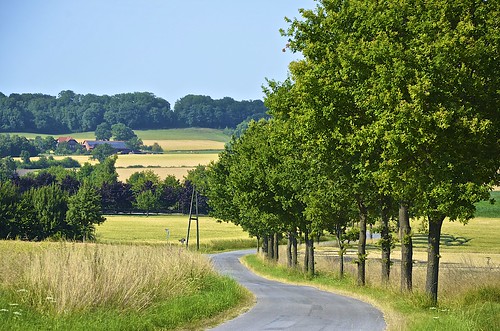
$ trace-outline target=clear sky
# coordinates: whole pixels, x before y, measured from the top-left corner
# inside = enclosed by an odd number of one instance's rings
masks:
[[[279,34],[279,29],[289,27],[283,17],[300,17],[298,8],[313,8],[316,4],[311,0],[0,0],[0,92],[8,95],[12,93],[42,93],[56,96],[61,90],[71,90],[80,94],[113,94],[131,92],[151,92],[171,103],[188,94],[208,95],[215,99],[228,96],[238,100],[263,99],[262,87],[266,78],[282,81],[287,77],[288,63],[298,56],[282,50],[287,40]]]

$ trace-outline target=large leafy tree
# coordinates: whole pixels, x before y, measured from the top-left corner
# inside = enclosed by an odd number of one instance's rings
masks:
[[[474,201],[481,199],[498,174],[499,162],[493,155],[499,155],[499,100],[498,95],[499,3],[492,1],[439,1],[423,4],[406,1],[369,2],[363,1],[320,0],[316,9],[302,12],[304,20],[292,20],[290,29],[284,33],[289,36],[289,50],[302,52],[305,58],[289,65],[293,86],[287,90],[293,97],[287,108],[290,117],[304,123],[304,132],[317,142],[319,158],[330,155],[333,172],[348,167],[345,178],[350,180],[361,214],[373,196],[392,194],[401,203],[400,218],[403,254],[402,287],[411,290],[411,239],[408,215],[426,215],[430,221],[427,291],[437,301],[438,250],[441,224],[445,217],[465,220],[471,217]]]
[[[0,180],[0,238],[4,239],[7,238],[14,238],[19,235],[19,231],[16,222],[17,207],[16,206],[19,202],[21,196],[17,187],[9,180],[4,181]]]
[[[111,130],[111,126],[106,122],[104,122],[96,126],[95,133],[95,137],[98,141],[99,140],[109,141],[113,134]]]
[[[122,123],[118,123],[111,126],[111,130],[114,140],[123,141],[127,141],[135,137],[136,137],[136,135],[133,130],[129,127]]]
[[[26,227],[29,232],[27,235],[31,238],[41,240],[51,237],[62,237],[66,234],[68,227],[66,222],[67,202],[68,197],[66,193],[61,190],[59,186],[55,184],[48,185],[37,188],[33,188],[23,194],[23,206],[27,207],[23,216],[25,220],[30,222],[31,226]]]
[[[68,210],[66,216],[66,221],[70,229],[67,233],[67,236],[73,239],[83,240],[83,241],[95,239],[95,224],[102,224],[106,219],[102,216],[101,209],[101,196],[95,187],[89,182],[86,180],[76,193],[68,199]]]

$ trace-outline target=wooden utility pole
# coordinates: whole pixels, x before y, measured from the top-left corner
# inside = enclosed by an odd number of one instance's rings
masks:
[[[198,214],[199,216],[198,209],[198,195],[195,189],[195,187],[193,187],[193,189],[190,207],[188,226],[186,241],[186,248],[188,248],[189,242],[191,223],[191,221],[195,220],[196,222],[196,232],[197,246],[197,250],[199,250],[199,229]],[[195,215],[193,215],[193,204],[195,207]]]

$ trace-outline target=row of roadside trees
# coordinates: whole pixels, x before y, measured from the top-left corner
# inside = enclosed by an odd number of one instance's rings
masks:
[[[499,182],[500,156],[500,63],[498,56],[500,29],[500,3],[493,1],[460,0],[452,2],[441,0],[423,4],[408,0],[377,2],[368,1],[318,0],[314,10],[301,10],[302,18],[289,20],[289,29],[281,33],[289,38],[286,50],[301,53],[304,58],[290,63],[290,78],[283,82],[268,81],[265,103],[274,119],[253,123],[241,138],[234,140],[208,169],[207,176],[197,183],[206,192],[215,217],[239,224],[251,234],[266,239],[268,254],[276,258],[278,240],[284,233],[288,238],[288,264],[297,265],[297,238],[302,236],[306,245],[304,269],[314,275],[314,237],[326,231],[336,236],[341,257],[353,223],[359,234],[357,260],[359,285],[365,285],[366,237],[367,224],[377,222],[381,235],[382,280],[390,278],[391,252],[397,237],[401,248],[401,290],[412,290],[412,240],[411,217],[424,219],[428,225],[428,259],[426,291],[433,302],[437,302],[441,227],[445,220],[466,222],[473,218],[476,202],[488,199],[491,188]]]

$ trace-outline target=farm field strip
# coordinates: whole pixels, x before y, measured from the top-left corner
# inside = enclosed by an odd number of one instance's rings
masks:
[[[218,154],[214,153],[174,153],[170,154],[137,154],[119,155],[116,164],[116,170],[122,182],[129,178],[132,173],[150,170],[156,173],[162,180],[169,175],[173,175],[181,181],[187,175],[188,171],[193,169],[199,165],[207,165],[212,161],[218,160]],[[98,163],[98,160],[93,160],[87,155],[77,155],[73,156],[69,156],[77,161],[82,165],[87,162],[94,165]],[[68,156],[54,156],[54,159],[59,160]],[[33,161],[39,159],[38,157],[32,157]]]
[[[144,145],[151,146],[156,142],[161,146],[164,151],[191,151],[214,150],[223,150],[226,143],[217,141],[209,140],[167,140],[149,139],[147,140],[143,140]]]
[[[112,242],[137,243],[169,243],[177,245],[181,245],[179,240],[186,237],[189,217],[186,215],[151,215],[147,217],[144,215],[108,215],[104,223],[96,227],[96,232],[98,241]],[[225,240],[248,239],[249,235],[245,232],[240,227],[230,223],[220,223],[210,217],[199,217],[200,244],[206,243],[212,240]],[[196,243],[196,227],[195,222],[191,222],[190,242]],[[169,229],[169,237],[167,241],[167,233],[166,229]]]
[[[138,137],[144,140],[152,141],[171,140],[202,140],[220,142],[225,143],[229,141],[230,137],[224,134],[221,130],[200,128],[187,128],[183,129],[174,129],[152,130],[134,130]],[[29,139],[32,139],[38,136],[44,137],[49,136],[56,138],[62,136],[70,136],[79,141],[88,140],[95,140],[95,132],[64,133],[62,134],[47,134],[23,132],[11,132],[7,134],[14,135],[23,136]]]
[[[185,178],[190,170],[196,169],[193,167],[163,167],[161,168],[117,168],[116,171],[118,175],[118,179],[123,182],[127,180],[133,173],[140,172],[146,170],[151,170],[163,180],[170,175],[174,176],[181,181]]]

